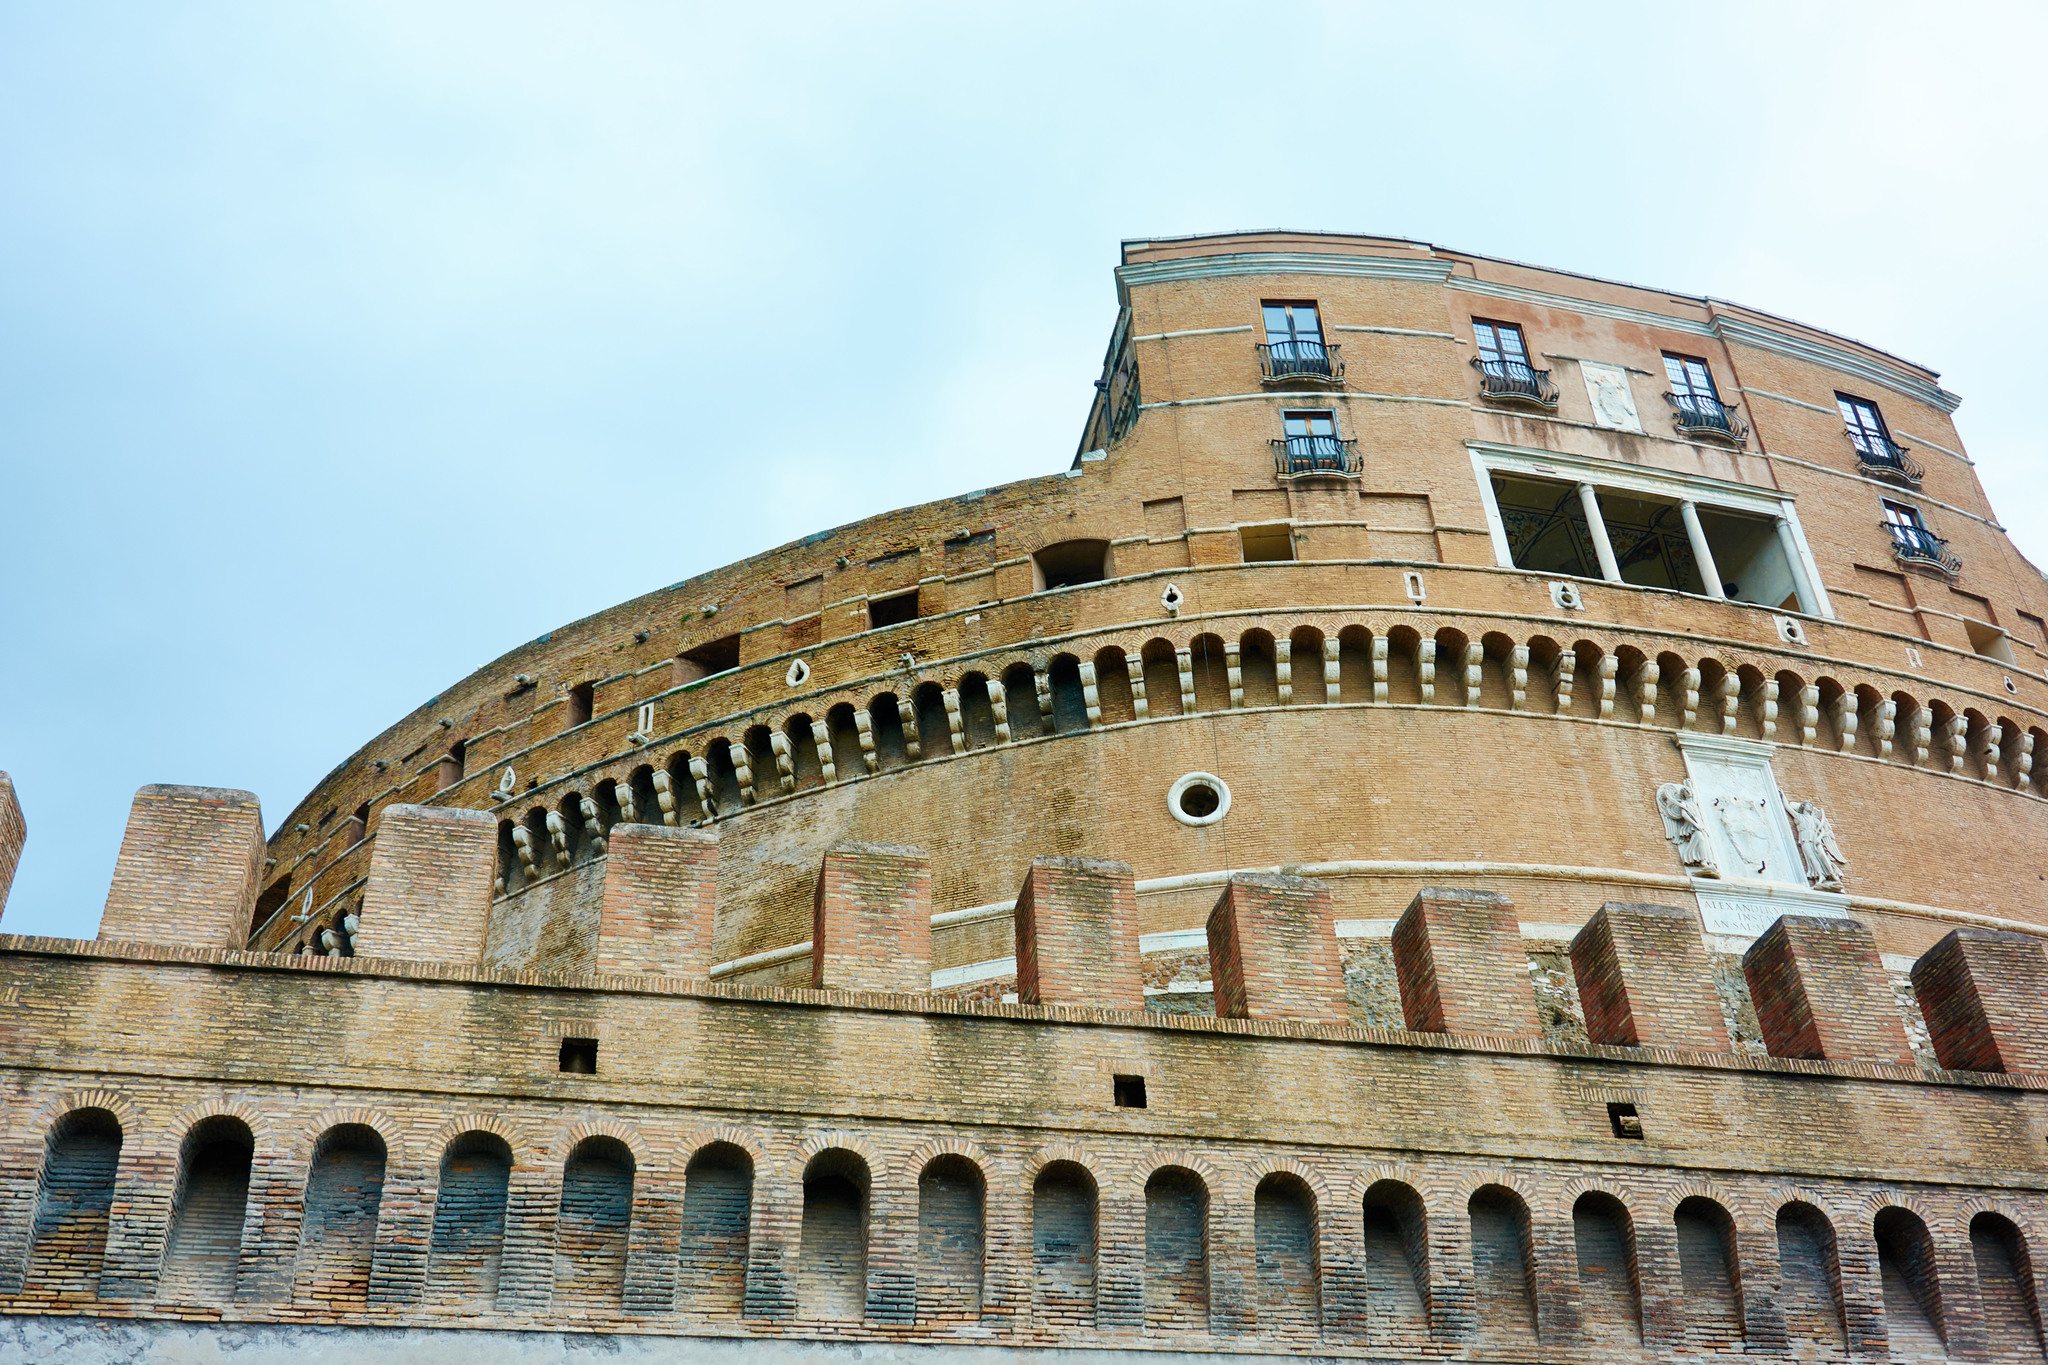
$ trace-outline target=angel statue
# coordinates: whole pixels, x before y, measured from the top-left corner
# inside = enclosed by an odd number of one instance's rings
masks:
[[[1683,864],[1702,877],[1717,878],[1721,875],[1710,840],[1705,830],[1703,815],[1696,796],[1688,783],[1664,783],[1657,791],[1656,802],[1665,827],[1666,835],[1677,850]]]
[[[1794,801],[1786,806],[1809,884],[1818,890],[1839,891],[1843,888],[1842,874],[1848,865],[1831,822],[1823,810],[1812,801]]]

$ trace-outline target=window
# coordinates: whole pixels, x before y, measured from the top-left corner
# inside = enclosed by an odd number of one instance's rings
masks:
[[[572,686],[568,693],[568,725],[572,728],[589,722],[593,715],[594,703],[594,682],[583,682]]]
[[[1522,329],[1518,325],[1474,319],[1473,326],[1478,352],[1472,359],[1473,366],[1481,371],[1481,395],[1490,398],[1531,403],[1546,409],[1554,409],[1558,401],[1557,392],[1546,371],[1532,368]]]
[[[733,634],[709,642],[678,654],[673,662],[673,680],[676,685],[688,683],[739,667],[740,636]]]
[[[1097,539],[1078,539],[1059,542],[1043,547],[1033,554],[1035,591],[1074,586],[1101,581],[1108,577],[1109,542]]]
[[[1145,1081],[1141,1075],[1116,1075],[1113,1079],[1114,1104],[1118,1107],[1147,1108],[1147,1101]]]
[[[1892,537],[1895,556],[1901,561],[1914,565],[1926,565],[1954,575],[1961,568],[1960,561],[1950,552],[1946,540],[1933,534],[1925,525],[1918,508],[1885,499],[1882,503],[1883,525]]]
[[[1240,527],[1242,558],[1247,563],[1290,561],[1294,559],[1293,530],[1291,522]]]
[[[1357,474],[1352,442],[1339,440],[1333,410],[1310,409],[1283,412],[1283,438],[1277,442],[1275,454],[1278,473],[1283,476],[1311,473]]]
[[[868,604],[870,629],[899,624],[916,619],[919,615],[917,590],[871,600]]]
[[[1836,397],[1851,442],[1857,453],[1859,466],[1863,472],[1917,486],[1925,472],[1890,435],[1877,406],[1870,401],[1837,392]]]
[[[1323,344],[1323,336],[1316,305],[1312,302],[1269,302],[1263,304],[1267,344],[1276,347],[1300,348],[1308,352],[1319,352]]]
[[[1606,1105],[1613,1135],[1618,1138],[1640,1140],[1645,1137],[1636,1106],[1632,1103],[1610,1102]]]
[[[1708,363],[1702,358],[1664,352],[1663,362],[1672,387],[1667,396],[1674,406],[1674,422],[1682,433],[1712,435],[1738,441],[1746,437],[1747,430],[1734,421],[1731,408],[1720,400]]]
[[[1260,349],[1263,379],[1267,381],[1297,379],[1334,380],[1343,377],[1336,347],[1326,345],[1316,305],[1312,302],[1267,301],[1262,305],[1266,342]]]
[[[562,1040],[558,1054],[559,1070],[564,1073],[589,1075],[597,1072],[598,1040],[591,1038],[577,1038],[569,1037]]]
[[[1902,545],[1909,545],[1928,534],[1920,513],[1915,507],[1886,500],[1882,504],[1884,522],[1893,535],[1895,541]]]

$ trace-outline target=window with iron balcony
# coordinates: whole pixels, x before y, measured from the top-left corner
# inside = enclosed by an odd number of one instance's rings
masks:
[[[1882,504],[1884,528],[1891,534],[1895,557],[1900,563],[1908,566],[1933,568],[1952,577],[1960,571],[1961,561],[1949,548],[1947,541],[1928,530],[1918,509],[1909,505],[1886,500]]]
[[[1663,360],[1672,389],[1664,395],[1674,408],[1674,425],[1682,435],[1707,437],[1741,445],[1748,433],[1746,425],[1740,421],[1734,406],[1720,400],[1707,362],[1702,358],[1664,353]]]
[[[1258,346],[1262,383],[1339,384],[1343,378],[1343,368],[1339,347],[1325,343],[1318,309],[1314,302],[1266,301],[1262,305],[1266,341]]]
[[[1283,437],[1272,442],[1277,474],[1282,478],[1316,475],[1355,477],[1361,472],[1355,440],[1339,439],[1333,411],[1322,409],[1283,412]]]
[[[1475,319],[1473,325],[1478,353],[1470,362],[1481,374],[1481,396],[1494,401],[1524,404],[1553,411],[1558,405],[1558,392],[1547,371],[1531,368],[1522,330],[1516,325]]]
[[[1907,454],[1907,449],[1892,438],[1877,406],[1868,400],[1837,393],[1838,407],[1844,419],[1847,433],[1856,451],[1860,473],[1917,488],[1924,477],[1924,470]]]

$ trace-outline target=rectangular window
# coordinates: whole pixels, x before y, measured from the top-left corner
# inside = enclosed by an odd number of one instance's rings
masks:
[[[1893,462],[1895,448],[1877,406],[1867,400],[1837,393],[1838,406],[1847,426],[1850,438],[1859,453],[1884,463]]]
[[[1283,411],[1283,439],[1276,443],[1276,468],[1281,476],[1318,473],[1354,473],[1345,442],[1338,438],[1333,411],[1325,409]]]
[[[1912,506],[1885,500],[1882,504],[1884,522],[1897,542],[1910,548],[1918,545],[1928,533],[1918,509]]]
[[[1720,401],[1707,362],[1700,358],[1664,353],[1663,359],[1673,394],[1682,404],[1695,403],[1703,407],[1718,408]]]
[[[1114,1075],[1113,1080],[1113,1096],[1116,1107],[1147,1108],[1147,1098],[1145,1080],[1141,1075]]]
[[[1265,381],[1288,380],[1334,381],[1343,377],[1335,348],[1326,345],[1316,305],[1312,302],[1265,301],[1262,306],[1266,342],[1260,349],[1263,377]]]
[[[1292,523],[1240,527],[1242,559],[1247,563],[1291,561],[1295,558]]]
[[[919,597],[916,589],[906,593],[870,600],[868,604],[870,629],[899,624],[917,619],[919,615]]]
[[[1519,367],[1524,370],[1528,369],[1528,354],[1521,328],[1513,324],[1475,320],[1473,325],[1482,363],[1488,367]]]
[[[1267,343],[1274,346],[1308,343],[1319,349],[1324,341],[1316,304],[1312,302],[1283,302],[1267,301],[1262,305]]]

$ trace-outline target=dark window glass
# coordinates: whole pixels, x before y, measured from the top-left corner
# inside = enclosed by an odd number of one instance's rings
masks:
[[[1268,344],[1275,345],[1310,342],[1319,347],[1323,339],[1316,305],[1312,302],[1268,302],[1263,305],[1264,321]]]
[[[1868,401],[1837,393],[1837,401],[1852,442],[1860,452],[1888,462],[1892,456],[1893,444],[1876,405]]]
[[[1289,438],[1323,437],[1334,438],[1336,434],[1333,412],[1310,410],[1283,413],[1284,434]]]
[[[1524,369],[1528,368],[1528,355],[1521,329],[1516,325],[1475,320],[1474,329],[1482,360],[1489,366],[1518,366]]]
[[[1684,403],[1690,400],[1700,406],[1718,406],[1720,400],[1707,363],[1703,359],[1665,353],[1663,359],[1674,397]]]

